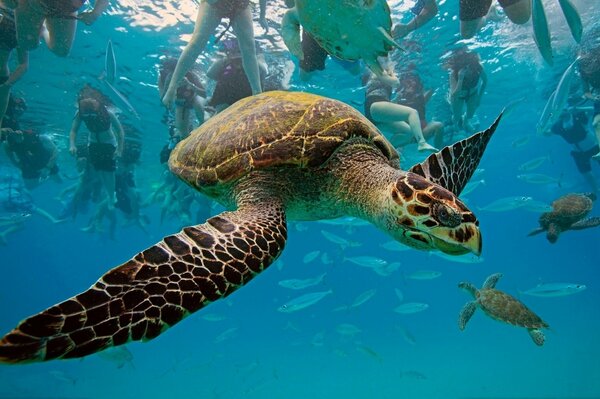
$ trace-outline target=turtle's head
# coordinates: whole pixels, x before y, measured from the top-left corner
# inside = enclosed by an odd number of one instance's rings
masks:
[[[391,185],[390,200],[390,215],[385,226],[395,239],[412,247],[423,250],[438,250],[451,255],[462,255],[470,252],[479,256],[482,248],[481,236],[478,226],[478,221],[474,214],[450,191],[416,174],[409,172],[397,179],[395,183]]]

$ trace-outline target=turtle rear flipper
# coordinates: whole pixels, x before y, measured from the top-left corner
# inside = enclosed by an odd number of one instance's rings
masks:
[[[477,308],[477,303],[474,301],[470,301],[464,305],[459,314],[458,325],[460,330],[463,331],[465,328],[467,323],[470,319],[474,313]]]
[[[300,30],[300,24],[296,8],[290,9],[285,13],[281,23],[281,35],[284,42],[290,52],[300,60],[304,60],[304,54],[302,48]]]
[[[151,340],[192,313],[208,304],[229,294],[263,270],[279,256],[285,244],[287,233],[283,207],[274,200],[244,206],[233,212],[225,212],[208,220],[203,224],[185,228],[179,233],[169,236],[103,276],[88,290],[25,320],[0,340],[0,363],[20,363],[79,357],[134,340]]]
[[[572,230],[581,230],[583,229],[595,227],[600,225],[600,217],[590,217],[592,218],[587,218],[579,221],[571,225],[569,229]]]
[[[528,329],[528,332],[532,339],[536,345],[541,346],[544,344],[545,340],[545,336],[541,330],[537,329]]]
[[[541,233],[545,231],[545,229],[541,227],[539,227],[533,230],[529,233],[528,232],[528,236],[533,236]]]

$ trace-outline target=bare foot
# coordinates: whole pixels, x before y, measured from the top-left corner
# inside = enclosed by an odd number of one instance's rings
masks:
[[[422,142],[418,144],[418,151],[422,152],[426,151],[435,152],[439,151],[438,149],[430,145],[430,144],[426,142]]]

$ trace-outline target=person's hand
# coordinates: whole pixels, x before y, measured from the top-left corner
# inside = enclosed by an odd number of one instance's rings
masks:
[[[72,156],[76,156],[77,154],[77,147],[75,145],[71,145],[69,149],[69,151]]]
[[[176,94],[176,90],[172,84],[170,84],[162,99],[162,103],[168,108],[171,108],[171,106],[175,99]]]
[[[259,22],[260,26],[265,30],[265,34],[267,34],[269,30],[268,20],[263,16],[264,17],[260,17]]]
[[[395,25],[392,31],[392,37],[396,40],[402,39],[412,31],[409,26],[408,24],[402,24],[400,23]]]
[[[87,25],[91,25],[98,19],[99,15],[94,12],[95,11],[85,11],[78,14],[77,19]]]

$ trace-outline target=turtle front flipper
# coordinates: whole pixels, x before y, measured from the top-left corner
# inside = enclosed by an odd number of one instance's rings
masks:
[[[490,289],[495,288],[495,287],[497,283],[503,275],[502,273],[495,273],[486,278],[482,286],[482,289]]]
[[[470,301],[464,305],[459,314],[458,325],[460,330],[462,331],[465,329],[466,325],[474,313],[477,308],[477,303],[474,301]]]
[[[571,225],[569,229],[572,230],[580,230],[595,227],[600,225],[600,217],[593,217],[585,219],[584,219],[577,222]]]
[[[545,229],[541,227],[539,227],[533,230],[529,233],[528,232],[528,236],[532,236],[536,235],[545,231]]]
[[[234,291],[273,262],[283,251],[287,234],[284,210],[279,203],[263,202],[258,204],[245,206],[233,212],[225,212],[209,219],[203,224],[185,228],[179,233],[165,237],[162,241],[140,253],[127,262],[105,274],[88,290],[25,320],[0,340],[0,363],[20,363],[86,356],[112,346],[121,345],[133,340],[151,340],[192,313]]]
[[[544,344],[545,340],[545,336],[541,330],[539,329],[535,329],[531,328],[527,330],[529,334],[536,345],[541,346]]]
[[[413,166],[409,171],[419,175],[445,188],[458,196],[468,182],[478,166],[482,156],[488,143],[495,131],[502,117],[502,112],[490,127],[484,131],[479,132],[450,146],[445,147],[442,150],[431,155],[424,161]]]
[[[299,59],[302,60],[304,57],[301,41],[300,28],[300,24],[296,8],[294,7],[285,13],[281,23],[281,37],[291,53]]]

